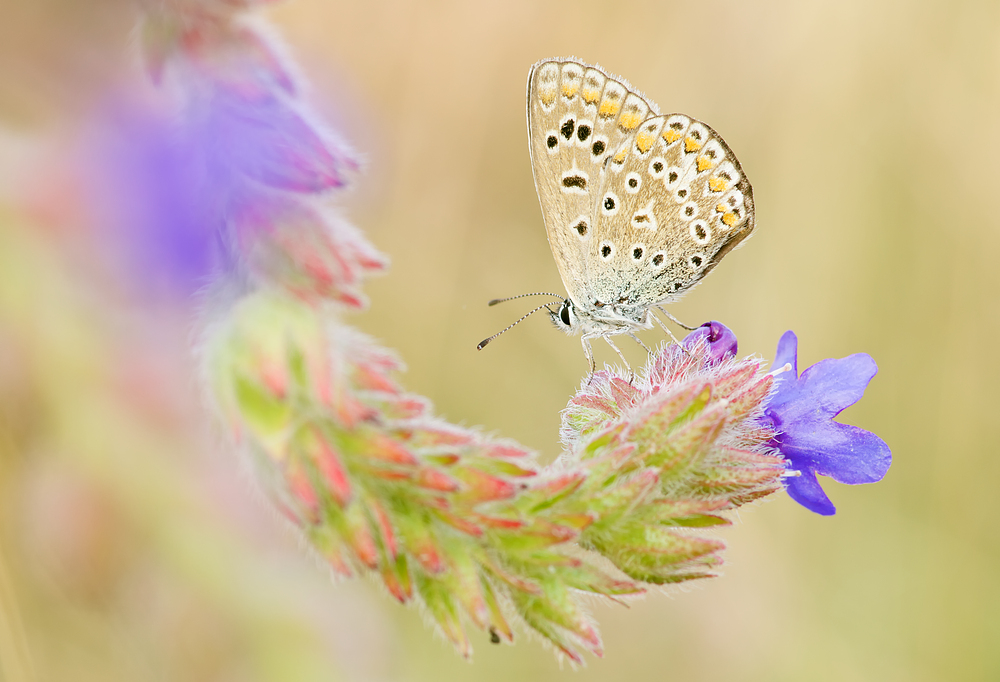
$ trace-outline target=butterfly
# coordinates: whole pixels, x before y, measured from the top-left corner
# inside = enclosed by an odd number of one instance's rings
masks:
[[[568,295],[557,310],[545,305],[555,325],[570,334],[579,334],[592,372],[595,367],[590,340],[603,337],[624,361],[624,356],[609,337],[626,334],[641,344],[634,332],[652,327],[654,320],[670,332],[652,312],[654,307],[673,319],[661,306],[675,301],[700,282],[728,253],[752,233],[755,224],[752,188],[735,156],[723,139],[706,124],[682,114],[661,115],[656,105],[632,88],[626,81],[574,58],[542,60],[530,68],[527,89],[527,116],[530,157],[547,238]]]

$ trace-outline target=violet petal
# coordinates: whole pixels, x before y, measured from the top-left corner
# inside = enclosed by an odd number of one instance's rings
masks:
[[[797,366],[797,336],[790,330],[784,333],[780,339],[777,348],[775,360],[772,367],[777,370],[786,364],[790,364],[792,369],[792,377],[798,377]],[[785,375],[783,374],[778,376],[778,380],[784,380]]]
[[[859,353],[840,359],[825,359],[806,369],[792,386],[792,375],[778,375],[779,386],[778,394],[768,407],[772,410],[781,409],[784,421],[823,421],[833,418],[847,407],[859,401],[863,395],[865,389],[877,372],[877,366],[869,354]]]
[[[791,462],[793,468],[811,470],[845,484],[875,483],[883,478],[891,463],[891,454],[886,443],[876,435],[861,428],[830,421],[824,424],[816,424],[810,429],[796,428],[790,429],[778,437],[782,452]]]
[[[801,475],[784,479],[786,489],[790,497],[801,505],[818,514],[827,516],[835,514],[836,509],[819,484],[814,473],[810,471],[802,471]]]

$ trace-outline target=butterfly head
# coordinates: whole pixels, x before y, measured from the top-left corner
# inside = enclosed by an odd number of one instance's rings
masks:
[[[596,301],[592,304],[579,305],[567,297],[557,309],[548,308],[549,315],[556,327],[570,335],[583,334],[587,336],[607,336],[650,328],[648,307],[634,310],[626,309]]]

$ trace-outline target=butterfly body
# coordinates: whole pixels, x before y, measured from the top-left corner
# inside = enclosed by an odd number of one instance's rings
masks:
[[[656,106],[621,79],[573,58],[543,60],[532,67],[528,77],[527,110],[530,155],[547,237],[568,296],[557,312],[550,311],[555,324],[569,333],[582,333],[585,352],[592,361],[588,339],[626,334],[653,327],[652,307],[670,303],[695,286],[730,251],[754,231],[753,191],[738,161],[721,137],[705,124],[681,114],[661,115]]]

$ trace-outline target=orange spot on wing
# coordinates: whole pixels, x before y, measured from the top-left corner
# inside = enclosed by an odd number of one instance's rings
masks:
[[[655,137],[647,132],[643,131],[638,134],[636,138],[636,148],[640,154],[644,154],[651,149],[655,140]]]
[[[737,217],[735,213],[730,212],[723,215],[722,220],[725,224],[731,227],[735,225],[737,221]]]
[[[610,118],[618,114],[621,107],[620,103],[616,101],[608,99],[604,99],[600,104],[599,113],[602,118]]]
[[[715,177],[711,177],[708,181],[709,189],[713,192],[721,192],[727,190],[727,183],[720,178]]]
[[[622,114],[618,122],[619,126],[626,132],[635,129],[642,121],[637,111],[631,110]]]
[[[579,89],[579,84],[570,82],[571,83],[563,83],[562,88],[562,93],[565,97],[570,98],[575,96]]]
[[[680,138],[680,133],[675,130],[671,128],[667,127],[663,131],[661,136],[668,145],[676,141]]]
[[[697,162],[697,171],[700,172],[710,169],[714,166],[714,162],[706,156],[704,155],[698,157]]]
[[[702,144],[690,136],[685,139],[685,151],[689,153],[701,149]]]

